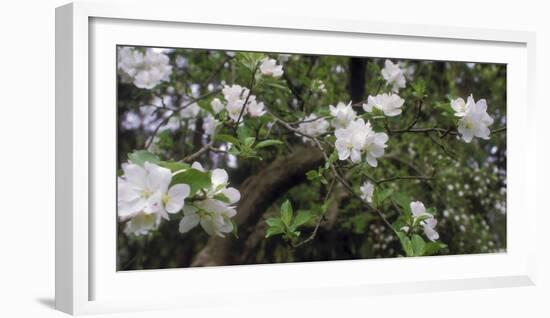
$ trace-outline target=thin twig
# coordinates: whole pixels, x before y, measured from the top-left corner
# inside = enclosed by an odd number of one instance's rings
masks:
[[[296,248],[307,243],[311,241],[315,238],[319,228],[322,222],[325,218],[324,215],[319,215],[314,229],[310,236],[298,243],[291,245],[295,248]],[[325,204],[326,203],[334,187],[335,182],[337,178],[333,178],[330,184],[324,199]]]
[[[147,140],[144,147],[146,149],[150,146],[157,134],[160,128],[167,123],[170,119],[181,111],[195,103],[212,95],[216,94],[220,91],[222,90],[219,89],[205,94],[196,98],[191,99],[190,101],[179,107],[174,109],[168,108],[166,109],[171,111],[173,112],[166,117],[156,126],[151,135]]]

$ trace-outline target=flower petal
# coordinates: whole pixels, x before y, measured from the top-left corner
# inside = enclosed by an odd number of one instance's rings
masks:
[[[190,214],[185,216],[181,219],[181,220],[179,224],[179,232],[181,233],[185,233],[187,232],[199,224],[200,218],[197,214]]]
[[[224,194],[229,200],[229,204],[233,204],[239,201],[241,197],[241,195],[239,191],[236,189],[231,187],[222,190],[222,194]]]
[[[147,172],[148,172],[147,183],[148,188],[152,191],[159,191],[163,193],[166,192],[171,181],[172,176],[170,170],[148,162],[144,162],[144,166]]]
[[[188,197],[190,193],[190,189],[189,185],[185,184],[176,184],[170,188],[167,194],[168,198],[168,202],[166,202],[165,210],[169,213],[177,213],[183,208],[184,204],[184,200]]]
[[[227,172],[223,169],[215,169],[212,171],[212,175],[211,180],[214,187],[215,188],[218,186],[222,185],[226,185],[228,180],[228,176]]]

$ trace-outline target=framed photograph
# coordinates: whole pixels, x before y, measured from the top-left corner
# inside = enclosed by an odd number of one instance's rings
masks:
[[[180,10],[177,5],[154,9],[138,5],[120,10],[118,5],[75,3],[56,9],[56,309],[73,314],[232,304],[246,301],[267,302],[415,292],[533,285],[535,256],[532,246],[536,215],[534,203],[535,166],[527,163],[534,151],[533,101],[534,35],[529,33],[340,20],[306,21],[278,16],[219,15],[205,10]]]

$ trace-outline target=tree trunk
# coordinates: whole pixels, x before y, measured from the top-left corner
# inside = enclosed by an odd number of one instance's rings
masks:
[[[206,266],[239,264],[239,258],[247,240],[265,211],[271,204],[292,186],[299,184],[305,180],[305,172],[314,169],[323,161],[322,153],[316,148],[300,148],[289,155],[276,160],[256,174],[247,178],[240,187],[241,197],[234,220],[238,226],[238,240],[230,235],[225,238],[211,237],[206,246],[198,254],[190,266]]]
[[[366,59],[362,58],[356,58],[354,57],[349,59],[349,84],[348,88],[352,102],[357,103],[365,99],[365,92],[366,70]]]

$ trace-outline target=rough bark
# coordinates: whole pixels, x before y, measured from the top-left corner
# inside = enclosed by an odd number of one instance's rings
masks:
[[[238,205],[238,212],[234,219],[238,227],[239,238],[229,237],[223,238],[215,237],[211,238],[205,247],[198,253],[191,266],[206,266],[239,264],[240,256],[245,246],[244,242],[248,239],[262,215],[271,204],[291,187],[304,181],[306,172],[317,167],[323,160],[322,152],[315,148],[310,147],[298,149],[289,155],[276,160],[254,175],[247,178],[239,188],[242,198]]]

